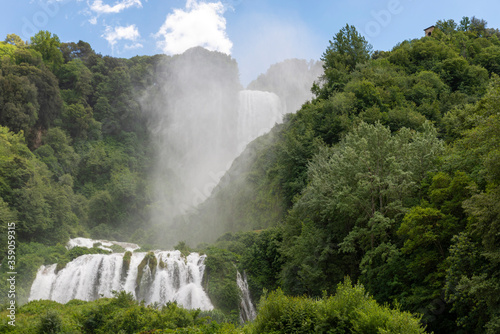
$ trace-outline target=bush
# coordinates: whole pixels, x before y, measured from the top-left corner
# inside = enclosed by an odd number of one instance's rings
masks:
[[[207,293],[210,299],[216,308],[218,308],[228,315],[234,310],[238,310],[240,301],[240,296],[238,287],[236,283],[237,270],[236,265],[238,262],[238,256],[232,252],[214,247],[211,247],[206,250],[207,256],[205,263],[206,267],[205,273],[203,278]]]
[[[38,327],[38,333],[43,334],[47,334],[60,333],[61,331],[62,323],[62,319],[60,315],[56,312],[52,310],[48,310],[46,314],[41,317],[39,326]]]
[[[313,299],[305,297],[294,297],[286,296],[281,289],[270,293],[261,299],[257,318],[254,323],[248,325],[248,333],[379,333],[401,333],[408,334],[426,333],[419,322],[419,318],[407,312],[402,312],[398,309],[394,310],[386,306],[381,306],[365,292],[363,285],[353,285],[348,277],[343,283],[339,284],[335,295],[330,297],[324,296],[320,299]]]

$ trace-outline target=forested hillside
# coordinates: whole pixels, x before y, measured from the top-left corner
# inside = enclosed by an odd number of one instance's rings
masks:
[[[58,37],[43,31],[33,37],[30,44],[26,45],[16,36],[10,36],[1,45],[0,103],[3,147],[1,172],[3,209],[17,217],[21,227],[19,231],[21,241],[34,241],[55,244],[80,231],[92,231],[97,236],[127,226],[133,226],[130,232],[145,224],[146,177],[150,164],[149,135],[146,128],[146,120],[137,101],[141,90],[151,83],[154,57],[136,58],[129,60],[98,56],[86,42],[60,44]]]
[[[270,132],[252,142],[230,168],[210,197],[202,205],[177,218],[168,229],[150,223],[157,203],[154,197],[157,144],[149,126],[158,120],[147,107],[150,100],[176,88],[158,80],[175,74],[168,66],[183,61],[177,56],[149,56],[120,59],[96,54],[87,42],[61,43],[57,36],[43,30],[26,43],[13,34],[0,43],[0,214],[2,237],[9,222],[16,222],[18,242],[18,296],[23,303],[40,264],[65,263],[82,253],[68,252],[63,246],[71,236],[88,236],[141,243],[146,250],[159,245],[172,227],[197,232],[196,242],[217,232],[222,236],[213,244],[196,244],[188,238],[176,246],[185,253],[195,249],[207,253],[207,290],[219,313],[206,314],[216,320],[234,322],[239,296],[234,280],[236,269],[247,272],[252,295],[256,301],[263,295],[257,320],[243,329],[249,333],[278,332],[356,332],[421,333],[425,329],[437,333],[496,333],[500,332],[500,30],[487,28],[485,21],[466,17],[458,24],[451,20],[438,22],[431,36],[401,42],[390,51],[375,51],[350,24],[334,35],[322,57],[324,74],[312,87],[314,97]],[[168,304],[163,310],[144,307],[124,295],[95,302],[54,305],[56,315],[40,314],[41,302],[30,304],[21,313],[26,332],[43,331],[46,321],[56,325],[58,331],[104,332],[117,327],[128,333],[185,327],[177,332],[238,332],[234,325],[210,325],[197,314]],[[209,59],[235,70],[234,60],[211,52]],[[251,85],[264,90],[273,85],[269,77],[262,76]],[[174,197],[176,178],[165,177],[162,181]],[[422,315],[421,324],[405,312]],[[127,321],[126,313],[135,316],[136,322]],[[109,309],[97,318],[96,310]],[[0,247],[7,250],[5,237]],[[195,56],[208,51],[194,50]],[[162,175],[172,175],[166,167]]]
[[[325,74],[313,88],[316,97],[267,135],[253,142],[235,162],[211,198],[205,202],[194,219],[209,225],[225,224],[227,230],[236,231],[242,228],[267,230],[259,233],[253,247],[245,252],[244,260],[253,294],[259,296],[263,288],[282,287],[287,294],[321,296],[322,291],[332,292],[345,275],[361,282],[379,302],[398,303],[403,309],[423,314],[423,322],[436,333],[456,332],[462,329],[469,333],[499,332],[500,298],[498,214],[499,192],[499,158],[500,34],[497,29],[487,29],[484,21],[464,18],[459,25],[451,21],[439,21],[431,37],[401,42],[390,52],[371,52],[369,44],[349,25],[336,34],[323,55]]]

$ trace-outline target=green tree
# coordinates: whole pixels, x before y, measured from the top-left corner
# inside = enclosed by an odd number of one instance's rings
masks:
[[[72,103],[87,102],[88,97],[93,93],[93,88],[91,84],[92,76],[91,72],[80,59],[76,59],[70,61],[62,66],[58,72],[59,86],[65,96],[66,96],[65,103]]]
[[[80,158],[71,145],[71,142],[68,136],[59,128],[55,127],[48,130],[42,140],[43,145],[34,151],[34,154],[47,165],[56,178],[59,178],[65,174],[69,174],[75,176],[77,172],[78,165]]]
[[[348,78],[349,73],[355,69],[356,65],[367,61],[370,57],[372,46],[368,43],[364,37],[360,35],[354,26],[347,24],[334,37],[320,59],[324,62],[324,76],[322,77],[323,85],[321,88],[317,85],[313,86],[313,92],[318,96],[324,98],[335,91],[343,88]]]
[[[90,44],[80,40],[78,43],[68,42],[70,43],[61,43],[60,47],[59,47],[63,55],[64,62],[67,63],[73,60],[78,59],[82,61],[86,66],[90,68],[92,66],[92,62],[96,55],[93,49],[91,48]]]
[[[63,126],[68,132],[72,138],[81,139],[87,139],[91,133],[96,134],[100,131],[100,123],[96,121],[93,117],[92,110],[90,106],[85,107],[84,105],[80,103],[73,104],[67,105],[63,108],[62,116]]]
[[[477,37],[481,37],[485,36],[487,23],[484,19],[480,19],[473,16],[470,20],[470,26],[469,31],[473,32]]]
[[[442,32],[446,34],[450,34],[454,32],[457,27],[457,25],[454,20],[450,19],[451,20],[439,20],[435,25],[435,27],[442,31]]]
[[[469,17],[464,16],[461,20],[458,29],[461,31],[468,31],[470,28],[471,22]]]
[[[471,179],[470,190],[472,194],[461,203],[468,217],[466,229],[453,238],[453,243],[447,260],[449,264],[446,277],[446,296],[448,301],[453,304],[452,312],[456,313],[458,325],[473,333],[496,333],[500,328],[500,288],[499,265],[500,254],[498,246],[500,242],[499,235],[500,227],[498,204],[500,200],[500,156],[498,148],[500,144],[500,118],[498,114],[498,103],[500,84],[499,78],[493,74],[488,91],[478,103],[469,109],[467,124],[469,128],[462,133],[463,137],[455,142],[449,162],[453,168],[459,168],[467,172]]]
[[[250,278],[249,283],[251,294],[254,300],[259,300],[264,289],[274,290],[279,286],[278,282],[279,276],[283,263],[280,250],[282,241],[282,227],[278,227],[265,230],[259,233],[254,243],[249,247],[245,249],[241,262]]]
[[[45,63],[53,70],[58,69],[63,63],[63,57],[62,53],[59,49],[61,44],[58,36],[47,31],[40,31],[31,38],[31,42],[30,47],[39,52],[40,52]]]
[[[355,95],[356,99],[356,105],[359,111],[365,110],[372,107],[381,106],[382,103],[380,94],[375,85],[371,82],[367,80],[355,81],[353,80],[348,83],[345,88],[344,92],[351,92]]]
[[[474,59],[474,63],[479,65],[483,67],[489,71],[487,72],[494,73],[500,76],[500,46],[496,45],[492,45],[483,49]]]
[[[7,126],[15,132],[22,131],[27,134],[35,124],[38,118],[39,106],[37,98],[37,90],[35,85],[31,83],[29,79],[11,74],[2,75],[0,71],[0,124]]]
[[[8,57],[6,61],[12,61],[14,57],[13,56],[17,48],[13,45],[4,42],[0,42],[0,61],[6,56]]]
[[[370,125],[362,122],[336,147],[322,149],[309,166],[308,173],[309,181],[307,186],[291,211],[285,229],[284,248],[287,259],[284,272],[285,279],[297,274],[288,288],[294,289],[293,284],[311,289],[310,293],[319,294],[321,290],[331,287],[332,277],[341,277],[345,274],[356,275],[358,270],[341,265],[343,254],[351,254],[351,265],[361,256],[372,256],[378,247],[386,247],[395,231],[396,221],[404,212],[416,189],[416,185],[434,168],[436,159],[442,151],[442,144],[436,137],[436,130],[427,122],[423,133],[419,133],[404,129],[392,136],[390,130],[380,124]]]
[[[25,47],[26,45],[25,43],[18,35],[14,34],[8,34],[5,40],[6,43],[17,46],[18,47]]]
[[[488,81],[488,72],[482,67],[471,65],[462,57],[456,57],[444,60],[439,66],[441,71],[441,76],[445,82],[449,85],[452,90],[460,90],[470,94],[476,94],[474,93],[484,94]]]
[[[52,175],[45,164],[37,159],[28,149],[21,134],[12,134],[6,127],[1,127],[1,135],[2,145],[7,149],[3,149],[0,170],[0,180],[3,180],[0,195],[13,211],[17,212],[18,223],[16,232],[20,241],[36,241],[54,244],[68,239],[70,234],[75,234],[79,229],[79,221],[86,203],[81,197],[74,194],[71,181],[66,178],[57,183],[53,180]]]
[[[37,51],[33,50],[18,48],[15,52],[14,57],[15,63],[5,62],[1,64],[3,76],[12,78],[18,82],[25,82],[34,85],[36,89],[37,109],[37,115],[35,127],[39,130],[40,128],[47,129],[60,114],[62,103],[57,78],[47,67],[43,65],[40,55]],[[9,91],[8,86],[5,91]],[[4,99],[4,101],[8,102],[8,99]],[[24,89],[19,88],[21,92]]]

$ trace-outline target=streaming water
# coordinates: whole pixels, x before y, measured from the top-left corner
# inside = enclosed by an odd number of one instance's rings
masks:
[[[283,111],[280,98],[276,94],[262,91],[244,90],[239,92],[238,124],[237,128],[238,146],[239,153],[242,152],[246,145],[258,137],[270,131],[275,124],[283,122]]]
[[[245,272],[242,278],[242,276],[238,270],[237,275],[237,284],[239,288],[241,293],[240,314],[240,318],[241,322],[253,321],[256,317],[256,311],[251,299],[248,287],[247,278]]]
[[[47,299],[63,303],[73,299],[77,299],[89,301],[102,297],[112,297],[112,291],[124,291],[132,293],[136,299],[144,300],[146,304],[157,303],[164,304],[170,301],[176,301],[180,306],[190,309],[212,310],[213,306],[201,285],[205,268],[204,261],[206,256],[193,253],[184,258],[179,251],[154,251],[157,263],[152,269],[146,264],[142,270],[142,277],[138,283],[139,265],[147,253],[132,253],[128,270],[122,270],[124,265],[123,254],[96,254],[80,256],[67,264],[65,268],[56,273],[56,265],[43,266],[39,269],[31,289],[30,300]]]

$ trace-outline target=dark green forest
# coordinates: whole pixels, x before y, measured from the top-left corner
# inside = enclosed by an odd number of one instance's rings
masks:
[[[176,219],[180,231],[218,232],[218,241],[183,238],[176,247],[184,252],[195,251],[207,253],[207,291],[217,309],[206,314],[172,305],[146,307],[123,293],[93,302],[73,301],[64,305],[46,301],[31,302],[19,309],[19,333],[142,333],[487,333],[500,333],[500,30],[489,28],[484,20],[465,17],[460,22],[438,21],[431,36],[400,42],[390,51],[374,51],[353,26],[347,25],[334,35],[322,56],[324,73],[311,88],[315,97],[265,135],[252,142],[230,168],[210,197],[196,209]],[[150,225],[150,208],[155,205],[150,175],[155,163],[155,144],[148,129],[149,116],[142,100],[155,87],[178,56],[145,56],[123,59],[96,54],[87,42],[61,43],[56,35],[42,30],[28,43],[11,34],[0,45],[0,249],[7,249],[7,225],[16,222],[19,302],[25,303],[39,265],[67,262],[79,254],[70,254],[64,246],[70,237],[82,236],[136,242],[146,250],[163,247],[161,226]],[[252,296],[259,306],[257,320],[242,327],[237,322],[238,293],[235,281],[236,269],[246,271]],[[1,265],[1,290],[6,289],[6,266]],[[234,67],[231,57],[211,52],[213,58],[225,57],[223,61]],[[8,332],[5,316],[1,313],[0,332]],[[0,262],[6,261],[6,253],[0,254]],[[0,302],[7,302],[3,293]]]

